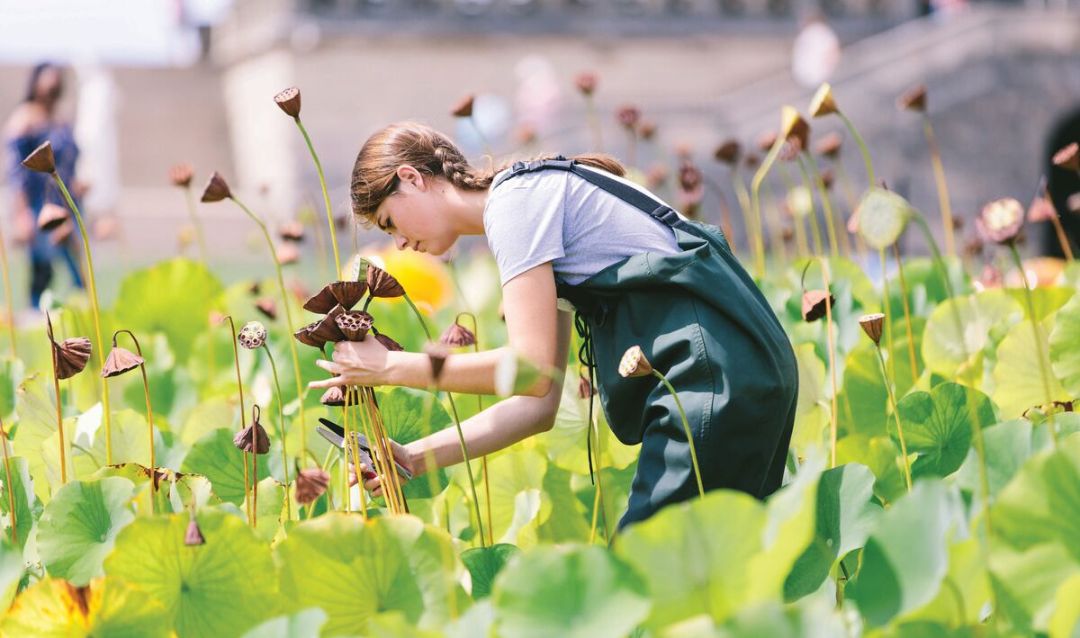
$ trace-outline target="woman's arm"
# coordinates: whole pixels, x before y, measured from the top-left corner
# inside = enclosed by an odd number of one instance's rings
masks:
[[[436,387],[444,391],[475,394],[495,394],[494,376],[496,365],[511,349],[543,370],[565,368],[566,353],[557,354],[557,323],[556,292],[552,267],[550,262],[535,267],[513,278],[503,286],[504,307],[510,346],[476,353],[454,354],[447,358]],[[396,385],[423,389],[433,386],[429,358],[423,353],[389,352],[373,338],[359,342],[340,342],[335,345],[333,361],[316,361],[317,365],[338,376],[308,384],[312,388],[325,388],[344,385]],[[550,387],[560,385],[543,375],[536,383],[518,394],[543,399],[549,394]]]

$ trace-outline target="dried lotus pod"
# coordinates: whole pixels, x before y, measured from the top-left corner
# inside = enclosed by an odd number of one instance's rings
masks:
[[[70,218],[67,209],[59,205],[51,203],[47,203],[42,206],[36,221],[38,229],[44,231],[50,231],[59,227]]]
[[[923,84],[918,84],[905,91],[897,100],[897,105],[899,109],[917,112],[925,112],[927,108],[927,87]]]
[[[343,387],[339,386],[335,386],[330,388],[324,392],[320,400],[323,405],[334,407],[343,407],[345,404],[345,392]],[[360,395],[359,390],[355,387],[350,388],[350,405],[358,405],[360,401]]]
[[[276,319],[277,315],[277,306],[275,301],[271,298],[260,298],[256,303],[255,306],[257,310],[271,321]]]
[[[825,316],[827,310],[826,299],[830,306],[835,304],[835,298],[830,292],[823,290],[811,290],[803,293],[801,305],[803,320],[809,323],[817,320]]]
[[[189,521],[185,534],[184,543],[187,546],[197,546],[205,544],[205,540],[194,516],[192,516]]]
[[[261,415],[261,410],[258,405],[254,405],[253,408],[253,422],[243,429],[234,436],[233,442],[235,446],[245,452],[261,454],[267,454],[270,448],[270,444],[268,435],[264,427],[258,422]]]
[[[620,361],[618,368],[618,373],[625,378],[642,377],[652,375],[653,369],[640,347],[635,345],[631,347],[625,352]]]
[[[46,141],[36,148],[25,158],[21,162],[23,166],[33,171],[43,173],[54,173],[56,170],[54,154],[50,142]]]
[[[318,337],[314,334],[314,330],[321,322],[321,320],[311,323],[295,331],[293,337],[301,343],[321,350],[327,341]]]
[[[274,96],[274,100],[281,110],[291,117],[298,118],[301,110],[301,95],[298,87],[290,87],[281,91]]]
[[[169,178],[173,185],[180,188],[188,188],[192,181],[194,175],[192,166],[187,163],[180,163],[171,167],[169,171]]]
[[[476,341],[475,335],[471,330],[461,325],[456,318],[455,320],[444,332],[441,336],[439,342],[446,346],[455,347],[465,347],[474,345]]]
[[[224,200],[232,196],[229,186],[222,176],[215,170],[211,175],[204,189],[201,199],[202,203],[210,203]]]
[[[375,333],[375,339],[389,351],[404,351],[404,349],[398,342],[386,335],[381,333]]]
[[[718,146],[714,152],[714,158],[719,162],[732,166],[736,165],[739,159],[741,151],[741,147],[738,141],[730,137]]]
[[[121,375],[136,368],[140,365],[144,363],[144,359],[135,353],[121,347],[117,346],[114,339],[113,347],[107,357],[101,372],[102,378],[109,378]]]
[[[336,316],[335,323],[344,336],[347,341],[362,341],[372,326],[374,319],[369,313],[362,311],[351,311],[342,313]]]
[[[330,474],[320,468],[310,468],[308,469],[302,469],[297,472],[296,479],[295,498],[300,505],[309,505],[321,496],[326,490],[329,484],[330,478]]]
[[[351,310],[363,297],[368,287],[367,281],[336,281],[325,286],[315,295],[306,301],[302,308],[306,310],[320,314],[325,314],[329,312],[337,305],[342,306],[344,310]]]
[[[345,312],[343,306],[337,305],[321,320],[317,323],[311,332],[313,336],[325,342],[337,342],[345,340],[345,336],[337,324],[336,319]]]
[[[883,324],[885,316],[883,313],[874,313],[861,316],[859,320],[859,324],[868,337],[876,344],[880,344],[883,328]]]
[[[252,321],[245,324],[238,334],[237,339],[240,344],[246,349],[253,350],[263,346],[267,338],[267,330],[264,325],[256,321]]]
[[[475,97],[472,93],[462,98],[451,110],[451,114],[456,117],[471,117],[473,113]]]
[[[90,339],[83,337],[77,337],[65,339],[59,343],[55,341],[49,313],[46,311],[47,325],[47,333],[51,343],[53,359],[57,378],[62,380],[72,377],[82,371],[88,363],[92,350]]]
[[[391,298],[403,296],[405,293],[404,289],[394,277],[384,270],[369,263],[368,266],[366,280],[369,292],[372,297],[383,298]]]

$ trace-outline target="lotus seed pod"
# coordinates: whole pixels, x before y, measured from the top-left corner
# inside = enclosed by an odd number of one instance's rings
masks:
[[[193,169],[191,165],[186,163],[181,163],[171,167],[169,171],[169,179],[173,185],[181,188],[185,188],[189,187],[193,179]]]
[[[345,340],[352,341],[359,341],[363,340],[373,324],[374,319],[369,313],[362,311],[352,311],[339,314],[335,318],[335,322],[338,328],[344,336]]]
[[[817,118],[838,112],[830,83],[824,83],[815,94],[810,103],[809,109],[809,113],[812,118]]]
[[[263,346],[267,338],[267,330],[263,324],[257,321],[252,321],[245,324],[239,333],[237,338],[239,343],[245,348],[253,350]]]
[[[643,377],[652,374],[653,368],[640,347],[635,345],[629,348],[624,354],[621,359],[618,367],[618,371],[621,376],[625,378]]]
[[[864,314],[859,320],[859,324],[868,337],[876,344],[880,344],[882,334],[885,315],[881,313]]]
[[[22,160],[22,165],[32,171],[44,173],[56,173],[54,153],[48,140],[33,150],[27,157]]]
[[[975,220],[977,231],[985,241],[1001,244],[1007,244],[1015,241],[1023,223],[1025,214],[1022,204],[1013,198],[1003,198],[991,202],[984,206]]]
[[[301,106],[301,95],[298,87],[290,87],[274,95],[274,100],[281,110],[291,117],[298,118],[300,114]]]
[[[476,339],[474,333],[459,323],[455,320],[444,332],[441,336],[439,342],[444,345],[451,347],[465,347],[475,345]]]
[[[813,322],[821,318],[826,316],[828,308],[827,303],[830,306],[835,304],[835,298],[829,291],[823,290],[811,290],[803,293],[802,298],[801,310],[804,321],[808,322]]]
[[[451,110],[451,114],[456,117],[471,117],[473,113],[475,95],[469,94],[460,100]]]
[[[114,340],[114,344],[106,360],[101,372],[101,377],[108,378],[118,376],[134,369],[144,363],[144,359],[136,354],[124,348],[116,346]]]
[[[329,484],[330,476],[327,472],[319,468],[301,469],[297,474],[295,493],[296,501],[302,505],[309,505],[322,495],[326,490]]]
[[[221,201],[232,196],[228,185],[222,176],[215,170],[211,175],[201,197],[201,201],[205,203],[209,203]]]

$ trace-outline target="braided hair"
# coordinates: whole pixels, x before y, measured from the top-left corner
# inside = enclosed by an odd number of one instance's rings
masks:
[[[373,134],[363,145],[355,161],[351,179],[351,200],[354,214],[362,225],[369,227],[374,224],[375,211],[386,197],[393,193],[399,182],[396,172],[399,166],[408,165],[426,175],[444,178],[454,186],[465,191],[483,191],[489,188],[495,175],[508,166],[509,162],[495,169],[478,169],[470,165],[464,155],[450,139],[429,126],[413,122],[403,122],[390,125]],[[615,158],[602,154],[583,154],[574,157],[578,162],[622,176],[626,173],[623,167]],[[532,159],[554,157],[550,155]]]

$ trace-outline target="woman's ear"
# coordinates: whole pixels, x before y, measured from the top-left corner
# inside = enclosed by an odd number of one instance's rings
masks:
[[[402,184],[408,184],[417,190],[422,191],[426,190],[426,184],[422,173],[410,165],[402,165],[397,168],[396,174]]]

